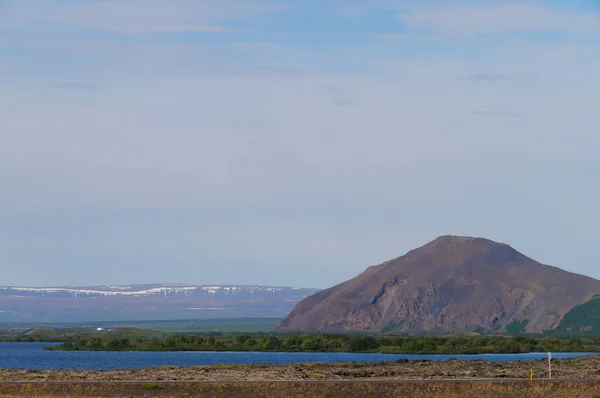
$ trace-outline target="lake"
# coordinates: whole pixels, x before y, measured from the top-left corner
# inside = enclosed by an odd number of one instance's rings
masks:
[[[46,346],[56,345],[51,343],[0,343],[0,368],[47,369],[71,369],[108,370],[126,368],[140,368],[162,366],[193,366],[217,364],[287,364],[307,362],[366,362],[393,361],[405,358],[411,360],[417,359],[446,360],[451,358],[472,360],[479,359],[491,361],[536,360],[547,358],[547,353],[509,354],[453,355],[410,355],[366,353],[293,353],[254,352],[116,352],[94,351],[49,351],[42,349]],[[594,353],[552,353],[555,359],[589,355]]]

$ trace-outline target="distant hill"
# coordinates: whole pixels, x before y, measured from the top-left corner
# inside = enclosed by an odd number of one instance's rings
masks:
[[[209,285],[201,286],[174,284],[153,284],[149,285],[78,287],[0,287],[0,323],[17,322],[85,322],[162,320],[177,319],[252,318],[284,318],[296,303],[319,290],[301,288],[262,286],[219,286]]]
[[[360,275],[339,285],[320,291],[301,301],[278,327],[281,332],[306,331],[430,332],[434,333],[457,332],[541,332],[555,328],[573,307],[587,302],[600,292],[600,281],[536,262],[507,245],[480,238],[449,236],[443,236],[402,256],[379,265],[370,267]]]

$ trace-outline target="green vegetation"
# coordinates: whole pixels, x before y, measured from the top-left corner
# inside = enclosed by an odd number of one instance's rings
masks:
[[[177,333],[207,333],[212,332],[235,333],[249,333],[270,332],[274,330],[281,320],[280,318],[232,318],[228,319],[200,319],[178,320],[152,321],[124,322],[120,322],[93,324],[91,326],[117,329],[126,328],[159,330],[164,332]]]
[[[600,352],[600,338],[568,338],[509,336],[478,337],[450,336],[376,336],[327,334],[319,335],[292,335],[282,336],[261,334],[257,335],[244,334],[240,335],[209,334],[207,335],[178,335],[161,338],[144,338],[130,339],[113,336],[71,339],[60,346],[46,348],[53,350],[137,351],[249,351],[294,352],[373,352],[407,354],[467,354],[490,353],[564,352]]]
[[[524,319],[523,321],[519,322],[515,320],[514,320],[509,324],[506,327],[507,332],[510,334],[517,334],[526,333],[525,329],[529,321],[528,319]]]
[[[272,332],[280,321],[280,318],[233,318],[230,319],[192,320],[121,322],[104,323],[68,324],[57,323],[53,324],[0,324],[0,342],[65,342],[83,338],[98,338],[102,339],[111,338],[124,338],[134,340],[140,338],[161,338],[179,334],[218,333],[222,334],[243,333],[256,334]]]
[[[279,319],[241,319],[164,321],[100,324],[48,326],[41,325],[37,328],[23,328],[0,331],[0,341],[27,342],[59,342],[63,345],[47,349],[70,350],[128,351],[268,351],[299,352],[370,352],[416,354],[466,354],[485,353],[556,352],[600,352],[600,296],[575,308],[567,314],[557,329],[542,335],[523,334],[529,320],[513,321],[507,328],[509,335],[488,334],[478,335],[409,335],[323,334],[282,335],[271,333]],[[402,324],[392,322],[388,326],[391,331]]]
[[[14,331],[0,330],[0,342],[58,342],[67,341],[66,335],[69,335],[73,337],[77,337],[78,333],[65,333],[50,329],[30,329],[32,330]]]
[[[134,324],[133,326],[138,328],[147,327],[157,330],[182,333],[207,333],[212,332],[235,333],[252,333],[269,332],[273,331],[282,319],[278,318],[233,318],[229,319],[217,319],[199,320],[177,321],[164,321],[160,322],[156,321],[145,323]]]
[[[193,319],[171,320],[145,321],[130,321],[79,323],[10,323],[0,324],[0,329],[17,331],[36,330],[79,331],[85,331],[96,330],[97,328],[110,329],[138,329],[151,330],[172,333],[201,333],[214,332],[247,333],[270,332],[274,330],[281,320],[280,318],[231,318],[227,319]],[[3,334],[0,330],[0,337],[4,336],[7,332]]]
[[[393,321],[392,319],[384,329],[383,327],[382,333],[388,333],[394,330],[395,329],[400,329],[404,326],[405,322],[406,321],[402,320],[399,322]]]
[[[578,335],[593,334],[597,335],[600,334],[600,296],[594,298],[583,304],[576,306],[567,313],[557,327],[552,333],[555,334],[580,334]]]
[[[129,328],[101,330],[86,328],[79,328],[75,329],[34,329],[22,331],[0,331],[0,342],[64,342],[71,341],[82,338],[129,338],[131,339],[142,338],[163,337],[170,334],[160,331],[143,329]]]

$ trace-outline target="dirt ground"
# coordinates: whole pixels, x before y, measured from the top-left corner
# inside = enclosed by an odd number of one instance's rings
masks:
[[[393,362],[363,363],[318,363],[283,365],[220,365],[189,367],[167,367],[106,371],[68,370],[20,370],[0,369],[0,381],[68,381],[72,382],[91,381],[105,382],[112,381],[256,381],[357,380],[434,380],[457,379],[528,379],[532,370],[535,379],[548,378],[548,360],[503,362],[460,360],[436,361],[431,360],[415,361],[402,360]],[[553,378],[572,379],[600,379],[600,355],[556,360],[552,361]]]

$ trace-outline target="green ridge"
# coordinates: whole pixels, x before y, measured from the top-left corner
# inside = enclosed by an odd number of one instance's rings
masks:
[[[587,334],[600,335],[600,296],[596,295],[593,299],[583,304],[575,306],[567,313],[557,327],[553,331],[554,334]]]
[[[526,327],[529,321],[528,319],[525,319],[521,322],[514,320],[509,324],[506,327],[507,332],[510,334],[517,334],[526,333]]]

